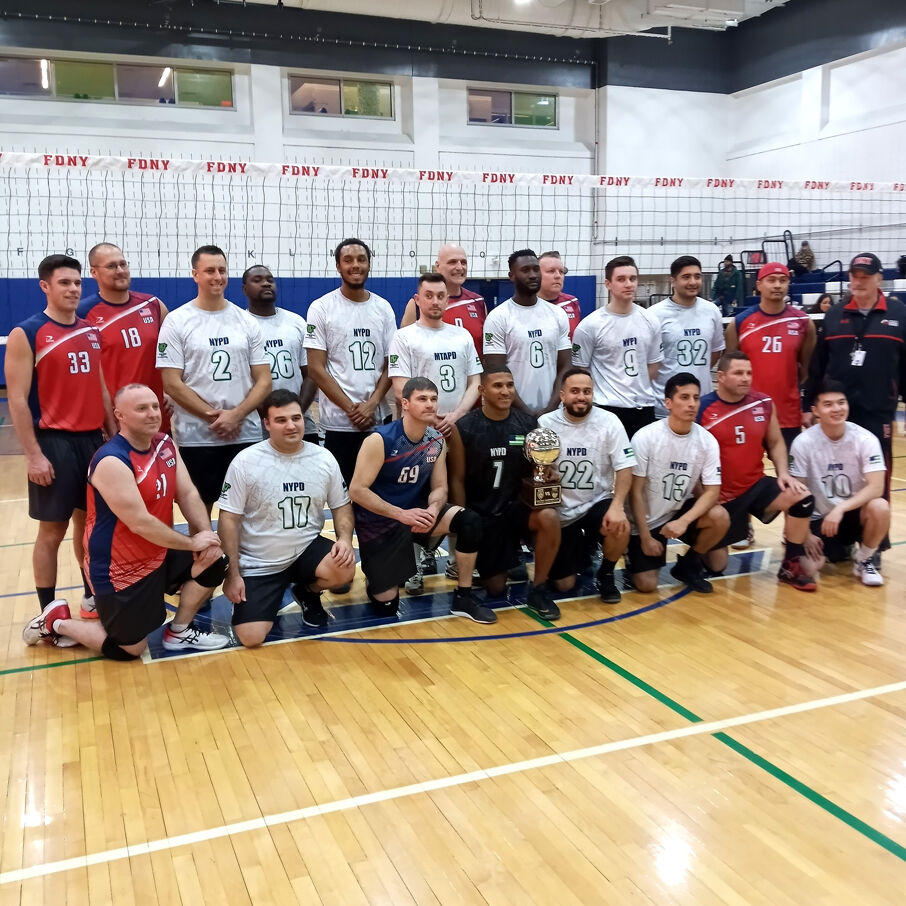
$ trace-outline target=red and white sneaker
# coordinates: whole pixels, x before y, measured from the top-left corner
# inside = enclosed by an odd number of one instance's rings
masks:
[[[813,575],[808,572],[801,557],[783,560],[777,574],[779,581],[791,585],[794,589],[805,592],[813,592],[817,590],[817,583]]]
[[[71,614],[68,602],[64,599],[55,599],[42,610],[41,614],[35,617],[23,628],[22,635],[25,644],[31,646],[35,645],[42,639],[48,639],[56,643],[57,639],[64,638],[53,630],[53,625],[56,620],[63,619],[71,619]]]

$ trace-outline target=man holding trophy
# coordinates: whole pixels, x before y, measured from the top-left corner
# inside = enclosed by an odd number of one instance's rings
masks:
[[[632,472],[636,459],[625,430],[617,416],[593,405],[593,383],[589,370],[573,366],[563,374],[560,391],[561,408],[539,417],[539,427],[555,432],[559,437],[559,455],[555,462],[559,473],[561,503],[557,511],[563,529],[560,548],[551,568],[551,578],[558,591],[568,591],[575,586],[577,572],[585,567],[598,540],[602,540],[603,558],[596,577],[601,600],[605,603],[617,603],[622,599],[614,577],[615,564],[628,548],[630,527],[625,508],[632,482]]]

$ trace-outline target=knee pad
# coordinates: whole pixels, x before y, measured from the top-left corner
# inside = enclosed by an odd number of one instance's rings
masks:
[[[793,518],[807,518],[811,517],[813,510],[815,501],[813,495],[808,496],[794,504],[788,509],[788,515]]]
[[[398,589],[395,596],[395,597],[386,601],[379,600],[373,595],[370,589],[366,585],[366,593],[370,602],[377,607],[388,610],[393,609],[395,612],[398,608],[400,597]]]
[[[450,523],[450,531],[456,534],[456,551],[466,554],[472,554],[478,551],[482,536],[482,521],[480,516],[472,510],[462,508],[453,518]]]
[[[140,655],[131,654],[126,651],[110,637],[106,637],[102,645],[101,652],[104,657],[112,660],[124,662],[132,661],[138,659]]]
[[[229,558],[225,553],[221,558],[213,563],[209,566],[197,576],[191,578],[193,581],[205,588],[215,588],[223,582],[229,563]]]

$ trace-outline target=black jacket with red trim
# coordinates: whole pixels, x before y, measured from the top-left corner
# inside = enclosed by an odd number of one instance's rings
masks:
[[[894,296],[886,297],[880,292],[878,302],[866,315],[861,314],[854,300],[833,306],[825,315],[823,334],[816,345],[803,394],[803,409],[809,409],[824,377],[839,381],[845,385],[850,407],[850,420],[865,427],[893,422],[901,392],[906,391],[906,305]],[[865,352],[863,365],[852,365],[852,353],[859,344]]]

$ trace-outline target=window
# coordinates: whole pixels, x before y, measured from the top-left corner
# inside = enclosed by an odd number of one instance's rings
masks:
[[[392,83],[341,79],[328,79],[291,75],[289,79],[290,85],[290,109],[291,113],[389,118],[393,118]]]
[[[114,68],[113,64],[62,60],[53,63],[56,97],[89,100],[112,100],[116,99]]]
[[[181,105],[192,105],[229,108],[233,107],[232,73],[223,71],[205,71],[176,69],[176,88],[177,102]]]
[[[175,80],[171,66],[148,66],[117,64],[116,71],[118,96],[119,100],[140,100],[171,104],[175,104]]]
[[[0,95],[37,95],[52,96],[51,84],[50,60],[5,58],[0,60]]]
[[[553,128],[557,128],[557,95],[485,89],[468,89],[468,123],[527,126]]]

